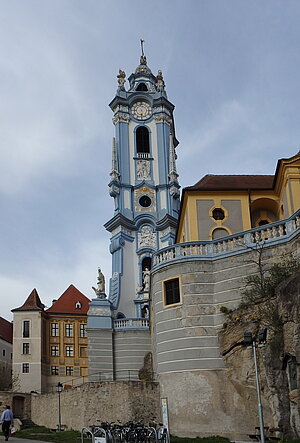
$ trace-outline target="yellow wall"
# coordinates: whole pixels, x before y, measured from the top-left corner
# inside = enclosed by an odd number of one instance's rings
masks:
[[[184,192],[177,234],[177,242],[183,242],[204,240],[207,241],[212,239],[213,231],[217,228],[222,228],[226,230],[226,236],[237,232],[247,230],[257,226],[265,221],[270,223],[279,220],[288,218],[300,208],[300,154],[297,155],[289,159],[284,159],[279,161],[276,173],[276,181],[274,190],[224,191],[187,190]],[[239,225],[240,229],[236,230],[231,227],[235,224],[230,222],[230,212],[226,207],[226,201],[239,201],[241,209],[241,218]],[[225,216],[224,220],[214,220],[212,216],[212,208],[220,208],[224,210]],[[197,200],[204,209],[205,207],[206,215],[201,212],[202,226],[197,211]],[[202,221],[206,218],[206,222]]]
[[[69,384],[71,379],[87,375],[88,360],[87,351],[88,344],[87,337],[80,337],[80,324],[87,324],[87,316],[74,316],[70,315],[66,316],[52,314],[47,320],[47,355],[46,359],[50,374],[48,377],[47,382],[48,388],[51,384],[53,386],[59,382]],[[59,326],[59,336],[51,336],[51,324],[56,322]],[[65,326],[69,324],[73,325],[73,336],[70,337],[66,336],[66,331]],[[59,346],[59,356],[52,356],[52,346],[57,345]],[[51,366],[59,366],[59,375],[51,375]],[[70,356],[66,356],[66,346],[72,346],[74,355]],[[73,367],[73,375],[67,376],[66,371],[67,366]],[[83,352],[85,347],[85,353],[80,352],[82,347]]]

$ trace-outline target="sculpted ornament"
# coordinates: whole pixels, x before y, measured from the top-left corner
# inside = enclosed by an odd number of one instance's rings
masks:
[[[129,123],[130,119],[129,115],[121,112],[117,112],[113,118],[112,120],[114,125],[115,125],[120,122],[127,123]]]
[[[118,83],[120,87],[124,87],[124,86],[126,79],[126,75],[124,71],[120,69],[119,70],[119,74],[117,75]]]
[[[137,179],[140,180],[146,180],[150,179],[150,165],[149,161],[145,160],[137,160]]]
[[[155,232],[153,232],[151,227],[149,226],[143,226],[138,234],[138,248],[145,247],[149,247],[156,248],[156,236]]]
[[[105,278],[99,267],[98,269],[97,288],[93,287],[92,288],[95,292],[96,296],[101,299],[105,299],[106,298],[105,289]]]
[[[171,125],[172,121],[172,119],[164,114],[165,113],[155,114],[155,119],[156,123],[166,123],[170,125]]]

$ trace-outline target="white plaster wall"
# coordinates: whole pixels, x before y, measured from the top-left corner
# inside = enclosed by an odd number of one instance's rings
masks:
[[[126,241],[123,250],[123,274],[121,278],[121,290],[120,301],[119,305],[118,310],[126,315],[126,317],[135,317],[135,307],[133,301],[135,297],[136,288],[138,283],[138,268],[136,250],[136,242],[130,242]]]
[[[42,329],[41,312],[36,311],[28,312],[14,312],[13,345],[13,376],[15,388],[16,389],[22,392],[29,392],[33,390],[41,392],[42,388],[42,366],[41,362],[42,342]],[[24,320],[30,320],[30,335],[28,338],[22,337]],[[24,355],[22,353],[22,343],[29,343],[30,349],[30,354]],[[29,363],[29,373],[22,374],[22,363]]]

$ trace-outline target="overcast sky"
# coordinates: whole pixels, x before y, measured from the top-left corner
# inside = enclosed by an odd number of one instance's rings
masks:
[[[177,165],[181,187],[192,185],[207,173],[228,174],[273,174],[279,158],[292,156],[299,150],[300,142],[299,106],[300,102],[300,0],[176,0],[0,0],[0,240],[0,264],[1,316],[11,320],[10,310],[21,305],[35,286],[44,304],[49,305],[72,283],[90,299],[95,295],[90,287],[96,283],[98,265],[102,268],[108,281],[110,274],[109,234],[102,225],[113,216],[113,199],[109,196],[107,187],[111,165],[111,140],[114,134],[111,111],[107,106],[115,94],[117,86],[116,76],[120,67],[130,76],[140,62],[140,38],[145,39],[145,52],[152,72],[163,71],[169,99],[175,104],[176,135],[179,140]]]

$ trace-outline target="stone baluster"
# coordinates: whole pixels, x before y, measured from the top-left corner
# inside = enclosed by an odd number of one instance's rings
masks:
[[[272,231],[272,238],[276,238],[277,236],[277,227],[273,226]]]
[[[261,233],[258,231],[256,231],[254,236],[256,244],[257,243],[261,241]]]
[[[182,248],[179,244],[178,246],[175,246],[175,257],[178,257],[182,255]]]
[[[285,235],[284,228],[284,226],[283,225],[279,225],[278,228],[279,235],[280,237],[284,235]]]

